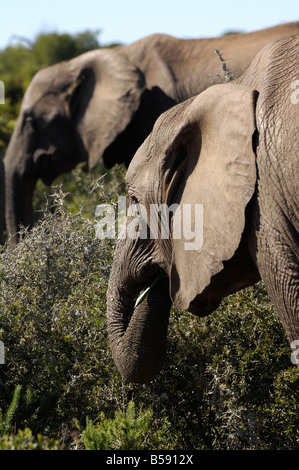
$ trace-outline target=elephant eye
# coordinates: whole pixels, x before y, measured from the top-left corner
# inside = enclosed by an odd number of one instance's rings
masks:
[[[140,215],[140,208],[138,199],[135,196],[131,195],[130,196],[130,202],[129,206],[128,215],[131,215],[135,217],[139,217]]]
[[[31,127],[34,131],[37,130],[37,122],[35,118],[30,114],[29,114],[25,116],[23,123],[23,129],[26,126]]]
[[[133,204],[139,204],[138,200],[135,196],[131,196],[132,205]]]

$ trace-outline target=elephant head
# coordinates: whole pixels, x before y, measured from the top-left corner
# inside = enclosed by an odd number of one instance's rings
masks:
[[[41,178],[45,184],[50,184],[56,176],[71,170],[80,162],[86,162],[88,168],[93,168],[106,149],[126,128],[140,105],[141,96],[144,90],[144,78],[142,72],[116,51],[104,50],[95,50],[82,55],[72,60],[54,65],[37,73],[26,91],[15,129],[11,139],[5,156],[6,188],[6,209],[8,230],[11,235],[15,234],[20,223],[27,227],[32,221],[32,196],[37,178]],[[118,156],[116,151],[116,162]]]
[[[260,278],[264,280],[290,340],[299,338],[298,311],[299,307],[298,270],[299,261],[298,193],[296,186],[298,179],[298,114],[290,99],[292,82],[295,78],[296,65],[287,78],[281,71],[282,63],[297,65],[298,38],[268,46],[255,60],[246,76],[237,84],[215,85],[197,96],[169,110],[158,119],[151,134],[136,153],[128,169],[126,180],[134,216],[128,216],[126,228],[118,242],[110,276],[107,298],[107,320],[113,358],[122,376],[128,381],[141,382],[153,380],[161,367],[166,349],[167,326],[170,304],[200,316],[212,313],[224,297],[257,282]],[[135,302],[146,287],[147,296],[141,304]],[[279,171],[280,166],[286,169],[287,181]],[[163,214],[162,207],[170,209],[166,218]],[[278,128],[273,127],[276,117]],[[284,129],[287,121],[290,129]]]
[[[256,176],[255,154],[252,148],[252,139],[255,131],[254,114],[255,93],[250,89],[240,86],[226,87],[220,95],[217,84],[199,96],[173,108],[158,119],[152,133],[136,153],[128,169],[126,180],[131,201],[139,212],[136,231],[149,224],[149,237],[135,239],[128,234],[124,240],[119,240],[115,255],[110,278],[107,299],[108,326],[113,356],[119,370],[127,380],[140,382],[153,379],[161,366],[166,348],[167,326],[171,302],[198,315],[206,315],[215,309],[223,297],[258,280],[259,276],[243,240],[245,225],[245,209],[255,190]],[[134,310],[134,304],[141,291],[151,284],[162,271],[166,277],[159,279],[144,301]],[[196,236],[201,228],[196,221],[196,212],[201,204],[203,208],[203,246]],[[161,214],[154,222],[153,209],[164,206],[175,210],[166,220]],[[169,237],[161,237],[162,228],[169,225]],[[136,216],[127,218],[127,228],[136,221]],[[156,231],[160,235],[151,239],[151,234]],[[194,233],[194,241],[189,237]]]

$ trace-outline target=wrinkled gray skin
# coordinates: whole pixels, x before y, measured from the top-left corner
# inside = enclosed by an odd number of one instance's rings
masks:
[[[235,78],[242,74],[256,53],[267,43],[273,39],[299,33],[299,21],[247,34],[233,35],[212,39],[182,40],[164,35],[152,35],[127,46],[89,52],[69,61],[58,64],[40,71],[33,79],[25,94],[17,124],[5,155],[6,183],[6,221],[9,234],[14,235],[20,225],[29,226],[32,222],[32,195],[38,178],[48,185],[60,174],[70,171],[80,162],[86,162],[87,168],[92,169],[101,158],[108,169],[118,162],[128,165],[135,152],[150,132],[157,117],[170,107],[204,90],[212,84],[224,81],[219,57],[215,53],[215,49],[220,50],[231,72]]]
[[[126,381],[145,383],[155,378],[162,366],[166,349],[167,328],[171,304],[201,317],[214,311],[224,297],[263,279],[290,341],[299,339],[299,132],[299,104],[298,61],[299,35],[270,43],[258,54],[242,77],[232,83],[212,86],[196,97],[174,107],[159,117],[150,135],[136,153],[128,169],[126,180],[131,202],[139,212],[138,218],[134,213],[127,219],[127,229],[135,224],[137,232],[142,228],[145,220],[149,221],[149,209],[152,204],[179,204],[180,210],[189,203],[194,217],[196,204],[203,204],[203,244],[196,250],[187,250],[185,244],[189,240],[174,237],[175,218],[170,219],[170,239],[146,239],[127,237],[118,241],[112,268],[107,296],[107,314],[109,335],[113,357],[120,373]],[[157,283],[143,302],[134,309],[136,299],[161,271],[167,276]],[[196,227],[193,216],[192,231]],[[144,206],[147,212],[140,210]]]

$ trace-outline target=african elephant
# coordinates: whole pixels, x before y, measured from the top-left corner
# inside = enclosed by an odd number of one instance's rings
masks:
[[[126,381],[144,383],[153,380],[161,369],[165,357],[168,323],[171,304],[199,316],[206,316],[215,310],[223,298],[262,279],[265,284],[290,341],[299,340],[299,111],[298,51],[299,47],[299,35],[271,42],[260,51],[242,77],[232,83],[212,86],[197,96],[175,106],[161,115],[156,122],[152,132],[139,149],[130,164],[126,176],[126,181],[132,209],[117,243],[107,291],[107,321],[112,353],[118,369]],[[147,295],[141,304],[135,301],[146,287]]]
[[[299,33],[299,21],[247,34],[233,35],[210,39],[183,40],[165,35],[155,35],[147,37],[127,46],[90,51],[69,61],[63,62],[42,70],[34,77],[25,94],[15,130],[8,146],[5,158],[6,182],[6,222],[9,234],[14,235],[21,224],[26,227],[32,224],[32,196],[38,177],[48,185],[60,174],[70,171],[80,162],[86,162],[87,168],[92,169],[101,158],[108,169],[118,162],[128,164],[137,149],[150,132],[157,117],[168,108],[200,92],[212,84],[223,80],[221,62],[214,51],[218,49],[223,53],[230,71],[235,78],[241,75],[259,49],[273,39]]]

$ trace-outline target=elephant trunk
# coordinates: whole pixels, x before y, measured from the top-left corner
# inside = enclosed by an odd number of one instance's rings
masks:
[[[16,243],[17,239],[17,233],[21,226],[27,227],[32,225],[33,214],[32,203],[34,190],[37,178],[32,167],[31,160],[25,152],[25,155],[18,149],[13,136],[9,145],[4,159],[5,175],[5,216],[7,233],[12,244]]]
[[[121,375],[126,381],[136,383],[146,383],[154,380],[161,369],[165,360],[167,343],[167,330],[171,303],[169,292],[168,280],[164,278],[159,281],[140,305],[134,306],[136,299],[142,289],[141,285],[128,279],[121,279],[119,275],[119,269],[114,263],[110,277],[107,295],[107,312],[108,330],[113,359]]]
[[[20,180],[18,176],[8,174],[6,178],[6,192],[5,203],[6,205],[5,210],[6,226],[8,235],[12,244],[16,243],[17,239],[17,233],[21,226],[27,227],[32,225],[32,212],[33,214],[32,205],[33,193],[35,185],[35,180],[26,179],[26,184],[24,181]]]

